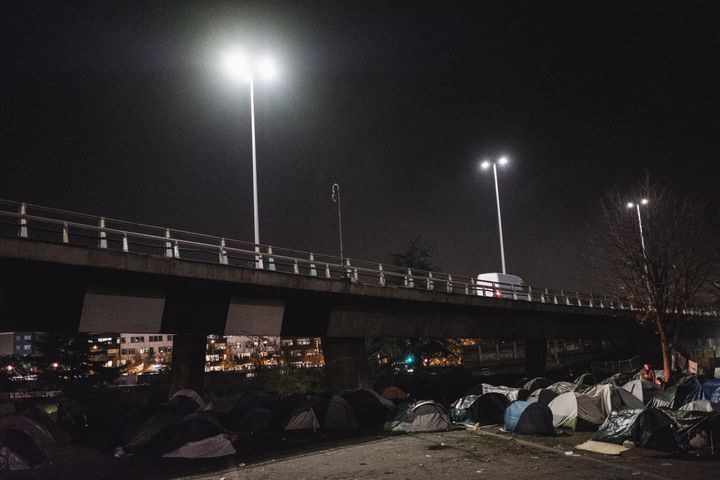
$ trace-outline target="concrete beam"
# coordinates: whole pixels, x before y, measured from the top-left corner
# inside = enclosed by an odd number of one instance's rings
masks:
[[[169,396],[171,396],[177,391],[185,388],[194,390],[202,395],[204,388],[204,375],[205,359],[207,339],[206,335],[198,335],[178,334],[173,337],[173,347],[170,380]]]

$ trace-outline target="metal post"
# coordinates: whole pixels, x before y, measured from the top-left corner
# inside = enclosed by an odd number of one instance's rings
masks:
[[[173,253],[172,244],[170,240],[171,236],[169,229],[166,229],[165,236],[166,240],[165,245],[165,256],[168,257],[173,257]]]
[[[503,234],[502,228],[501,213],[500,204],[498,183],[497,170],[497,164],[493,161],[493,169],[495,189],[497,206],[498,218],[499,231],[500,245],[501,255],[502,269],[502,273],[505,274],[506,272],[506,267],[504,251]]]
[[[129,251],[129,247],[128,242],[127,233],[124,232],[123,234],[122,245],[123,252],[127,253]]]
[[[28,234],[27,219],[25,218],[26,212],[26,208],[27,208],[25,203],[21,203],[19,211],[20,216],[19,225],[20,225],[19,232],[19,237],[23,238],[27,238]]]
[[[105,220],[102,216],[99,221],[99,226],[100,230],[99,235],[100,240],[99,241],[99,247],[105,249],[107,248],[107,238],[105,230],[104,232],[105,224]]]
[[[256,150],[255,118],[254,109],[254,80],[251,74],[250,79],[251,121],[252,151],[253,194],[254,233],[255,253],[255,267],[260,269],[264,268],[262,256],[260,252],[259,222],[258,205],[258,190],[257,173]]]
[[[69,230],[67,222],[65,222],[64,221],[62,230],[63,238],[63,243],[69,243]]]
[[[309,271],[310,276],[317,276],[317,272],[316,267],[314,261],[314,257],[312,253],[309,254],[310,268],[310,273]]]
[[[273,256],[272,246],[268,246],[267,250],[268,260],[268,270],[272,271],[276,271],[276,268]]]
[[[339,235],[340,257],[340,264],[343,265],[343,242],[342,227],[341,210],[340,187],[338,183],[334,183],[332,186],[332,200],[337,203],[338,209],[338,219]]]

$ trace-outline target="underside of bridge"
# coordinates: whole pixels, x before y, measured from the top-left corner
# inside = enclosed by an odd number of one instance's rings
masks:
[[[173,333],[178,335],[173,358],[173,388],[195,385],[205,355],[197,340],[209,334],[322,337],[328,371],[338,387],[367,386],[367,369],[363,340],[368,337],[443,338],[526,338],[526,367],[529,374],[543,374],[546,338],[628,338],[634,335],[636,326],[629,312],[489,298],[433,291],[421,291],[305,276],[80,247],[2,238],[0,242],[0,331]]]

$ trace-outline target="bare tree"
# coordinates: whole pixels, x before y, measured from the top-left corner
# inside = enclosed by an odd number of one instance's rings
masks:
[[[637,318],[642,323],[653,322],[659,336],[662,353],[665,381],[670,380],[670,359],[672,343],[676,339],[679,325],[689,304],[702,288],[710,287],[710,281],[720,265],[717,246],[712,243],[717,237],[713,235],[706,205],[689,197],[677,196],[667,189],[653,184],[646,178],[630,195],[617,192],[608,194],[602,205],[606,230],[603,243],[615,282],[638,310]],[[647,199],[647,204],[641,204],[639,220],[637,204],[629,204]]]

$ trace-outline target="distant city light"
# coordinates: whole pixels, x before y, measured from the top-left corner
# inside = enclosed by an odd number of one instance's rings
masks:
[[[13,366],[11,365],[7,365],[6,368],[7,371],[9,372],[13,370]]]
[[[54,362],[50,365],[54,368],[57,369],[59,367],[59,363],[58,362]]]
[[[414,356],[412,355],[408,355],[405,360],[405,363],[410,364],[414,363]]]

